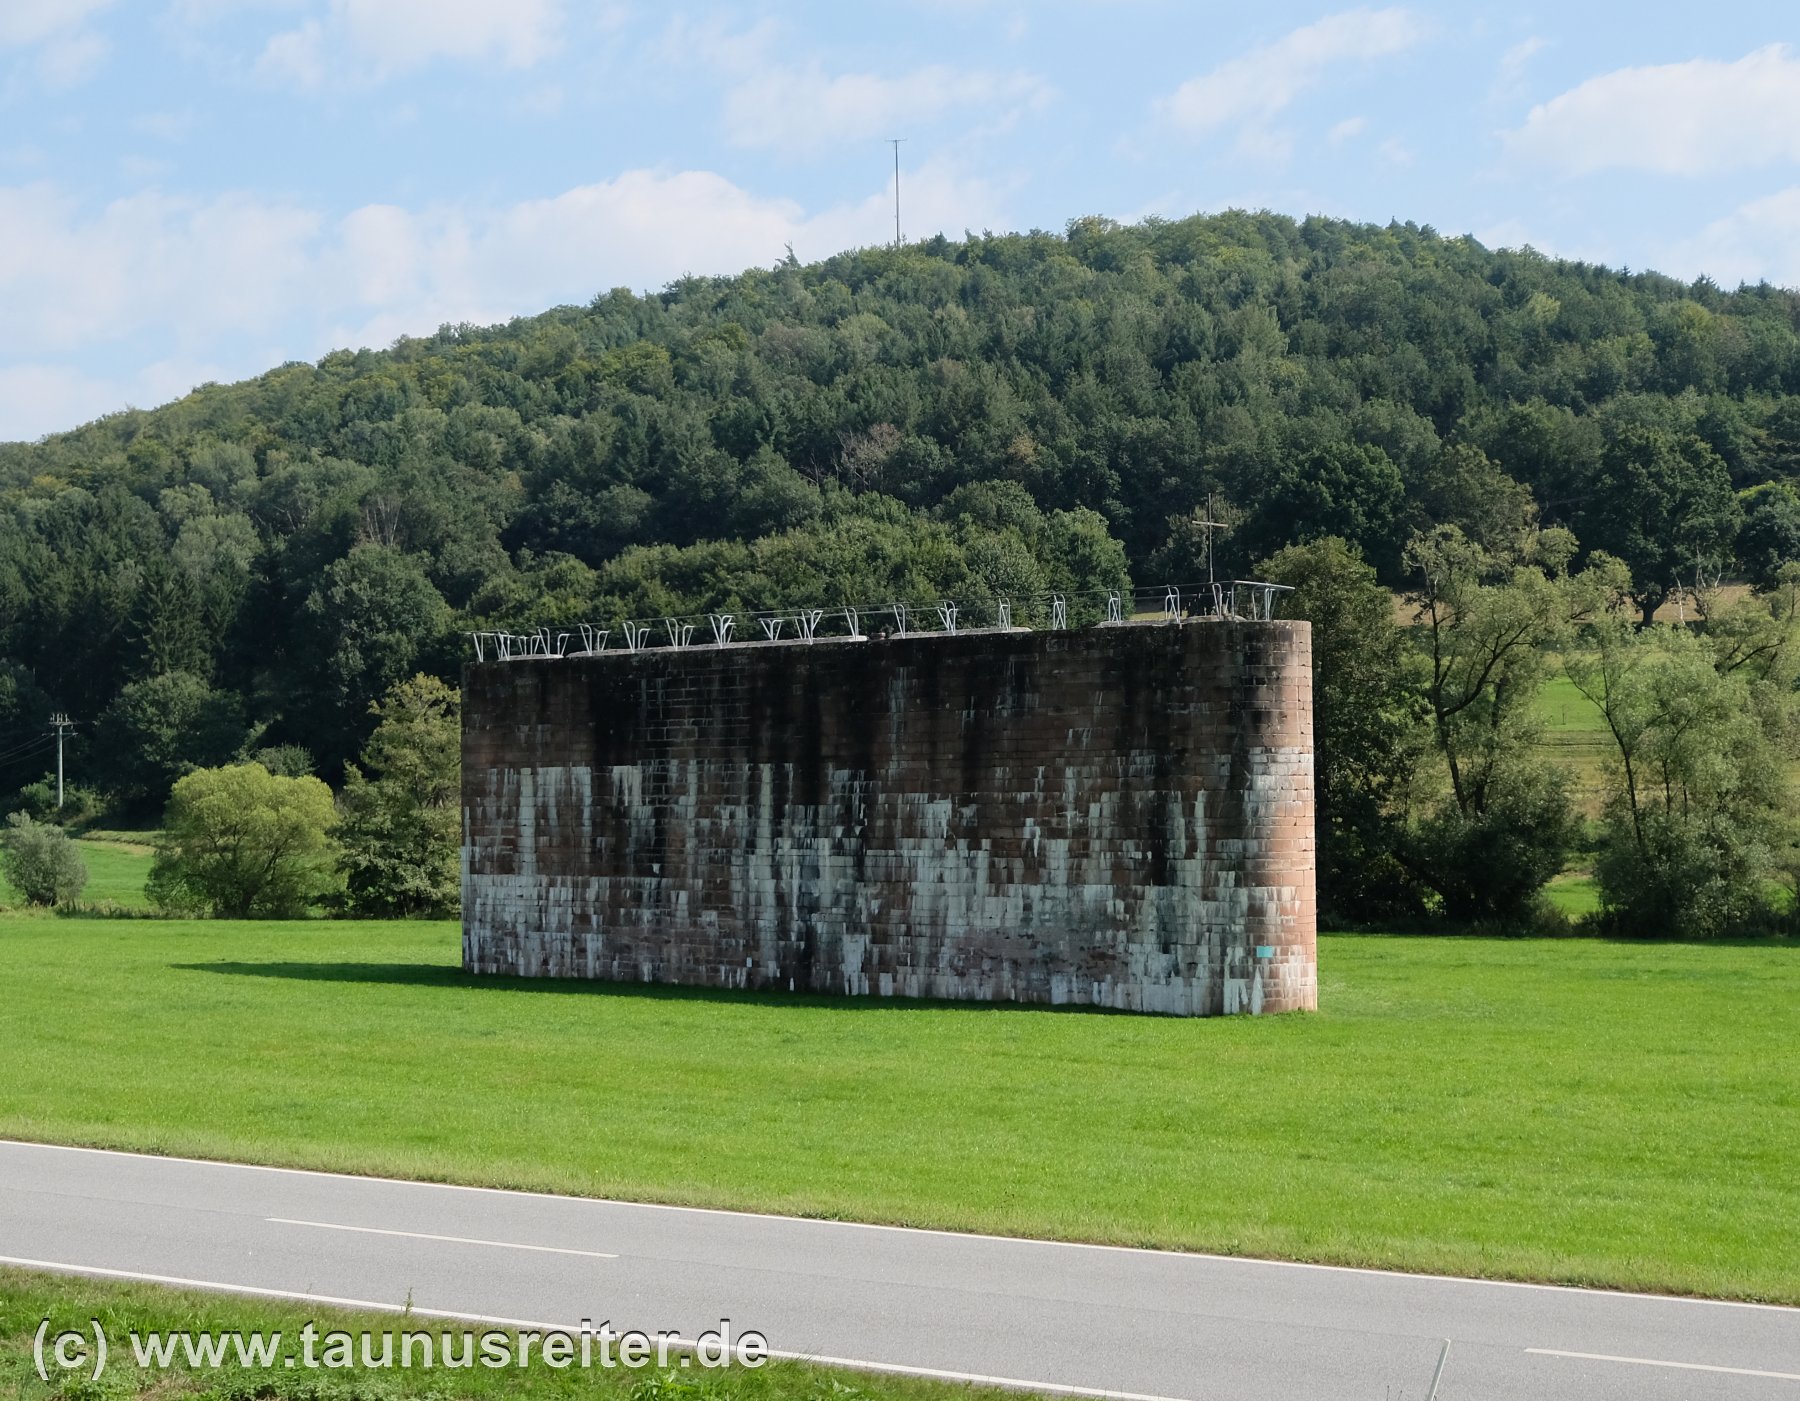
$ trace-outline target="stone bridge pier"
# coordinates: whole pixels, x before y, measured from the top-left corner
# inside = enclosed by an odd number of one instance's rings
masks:
[[[1087,1005],[1187,1016],[1313,1009],[1317,1005],[1310,629],[1306,622],[1205,620],[1087,628],[742,644],[480,663],[466,669],[463,694],[464,964],[474,972],[838,994]]]

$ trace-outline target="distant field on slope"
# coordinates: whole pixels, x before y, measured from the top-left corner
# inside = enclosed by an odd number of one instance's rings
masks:
[[[749,996],[463,976],[453,923],[131,921],[9,916],[0,925],[0,1136],[633,1198],[1369,1265],[1800,1301],[1792,1182],[1800,1125],[1800,1058],[1792,1053],[1800,945],[1634,946],[1585,941],[1330,936],[1322,940],[1322,1013],[1311,1017],[1187,1020],[1011,1008]]]
[[[1535,700],[1536,716],[1543,730],[1539,742],[1542,751],[1564,768],[1569,777],[1569,793],[1578,810],[1588,817],[1599,817],[1606,798],[1605,766],[1615,750],[1599,708],[1583,694],[1559,669],[1546,678]]]
[[[1576,688],[1558,666],[1546,677],[1535,699],[1535,712],[1542,729],[1540,749],[1565,769],[1569,776],[1571,797],[1581,814],[1594,819],[1601,815],[1607,796],[1606,765],[1615,758],[1616,750],[1599,708]],[[1789,781],[1800,787],[1800,762],[1787,764]]]

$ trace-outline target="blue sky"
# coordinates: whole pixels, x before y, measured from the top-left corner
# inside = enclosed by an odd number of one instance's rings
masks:
[[[1125,220],[1239,206],[1429,223],[1444,232],[1676,274],[1800,285],[1800,53],[1792,4],[1622,4],[1229,5],[1158,0],[890,0],[696,5],[638,0],[0,0],[0,439],[26,438],[341,346],[382,345],[447,321],[492,321],[624,287],[775,262],[789,243],[803,260],[892,237],[891,135],[902,146],[905,233],[1044,227],[1094,212]]]

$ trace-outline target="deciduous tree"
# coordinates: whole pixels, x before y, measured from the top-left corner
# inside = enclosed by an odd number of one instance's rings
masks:
[[[1741,514],[1724,462],[1698,436],[1677,436],[1662,428],[1628,428],[1608,447],[1580,518],[1583,543],[1589,548],[1604,550],[1623,561],[1632,574],[1633,592],[1646,626],[1674,588],[1695,577],[1696,571],[1714,575],[1729,564]]]
[[[348,765],[341,801],[340,861],[349,908],[360,915],[389,917],[441,916],[455,912],[458,903],[460,816],[460,736],[458,691],[423,673],[396,685],[372,710],[379,722],[362,754],[362,766]]]
[[[1321,911],[1338,919],[1371,919],[1418,910],[1418,887],[1396,856],[1404,848],[1405,789],[1428,741],[1419,689],[1394,616],[1394,599],[1360,555],[1341,539],[1330,537],[1307,545],[1290,546],[1257,565],[1258,576],[1295,590],[1283,603],[1283,613],[1311,623],[1319,893]]]
[[[1617,932],[1639,936],[1711,937],[1754,925],[1768,913],[1767,881],[1792,807],[1781,744],[1792,707],[1792,686],[1782,687],[1778,719],[1757,698],[1753,670],[1725,665],[1723,656],[1686,628],[1663,625],[1639,631],[1610,618],[1592,627],[1586,647],[1569,655],[1566,664],[1571,679],[1602,713],[1615,751],[1604,823],[1605,841],[1595,869],[1606,917]]]
[[[153,813],[166,802],[174,781],[193,768],[217,766],[235,758],[249,735],[236,694],[216,690],[201,677],[178,670],[128,684],[101,716],[95,731],[94,758],[97,777],[132,810]]]
[[[289,778],[272,775],[258,763],[194,770],[175,784],[165,818],[162,839],[146,889],[155,904],[170,911],[197,911],[230,918],[291,918],[329,893],[335,885],[334,850],[330,834],[337,821],[330,789],[316,777]]]
[[[1489,555],[1452,525],[1415,538],[1407,550],[1424,672],[1423,691],[1436,752],[1443,765],[1449,792],[1441,799],[1425,796],[1406,860],[1418,876],[1438,893],[1447,913],[1459,918],[1517,920],[1528,914],[1541,888],[1561,869],[1573,834],[1573,816],[1559,771],[1534,748],[1537,726],[1533,704],[1546,669],[1548,650],[1568,635],[1573,624],[1618,596],[1629,581],[1617,562],[1602,554],[1579,576],[1563,570],[1575,544],[1565,531],[1547,531],[1528,542],[1528,554],[1512,557]]]

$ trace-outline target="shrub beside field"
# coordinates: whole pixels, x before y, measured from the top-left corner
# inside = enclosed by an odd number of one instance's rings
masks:
[[[149,834],[120,833],[101,838],[90,836],[78,839],[74,843],[86,867],[87,879],[78,897],[82,904],[93,906],[114,905],[148,912],[145,884],[152,862],[152,849],[147,840]],[[25,897],[0,875],[0,906],[24,904]]]

